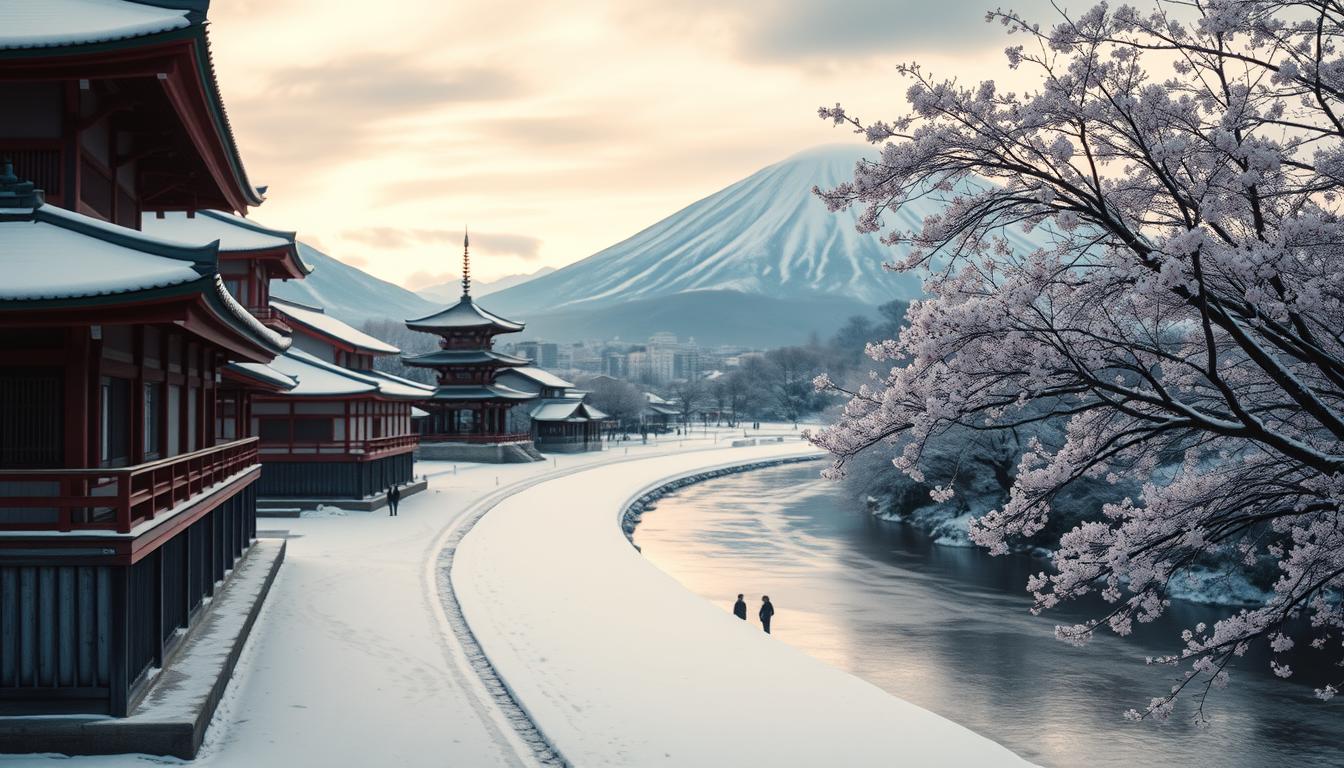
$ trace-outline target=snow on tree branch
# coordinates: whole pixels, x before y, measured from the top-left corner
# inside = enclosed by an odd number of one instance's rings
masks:
[[[891,268],[923,273],[930,299],[912,304],[899,337],[869,348],[873,359],[896,361],[889,373],[849,393],[841,421],[810,439],[836,456],[830,475],[843,474],[848,460],[877,444],[893,446],[895,466],[918,480],[928,443],[953,429],[1001,430],[1044,414],[1067,422],[1062,441],[1033,441],[1020,458],[1007,503],[973,522],[972,538],[996,554],[1045,528],[1060,490],[1083,477],[1143,488],[1134,498],[1117,498],[1057,541],[1053,573],[1041,573],[1028,584],[1038,611],[1095,592],[1113,607],[1106,615],[1058,633],[1081,643],[1103,626],[1122,635],[1164,613],[1172,583],[1199,562],[1218,557],[1248,569],[1268,559],[1280,570],[1272,600],[1187,632],[1179,651],[1157,662],[1185,666],[1178,684],[1133,716],[1166,718],[1187,689],[1198,702],[1227,681],[1227,666],[1257,642],[1270,646],[1277,675],[1293,674],[1279,656],[1302,644],[1341,660],[1344,607],[1344,238],[1338,198],[1344,173],[1344,61],[1339,54],[1344,8],[1339,2],[1161,2],[1152,12],[1103,4],[1044,29],[1008,10],[987,15],[1023,42],[1006,49],[1008,66],[1037,73],[1040,86],[1028,93],[1005,92],[988,80],[972,87],[938,79],[915,64],[904,66],[909,112],[890,122],[864,123],[840,106],[821,108],[821,117],[865,135],[881,152],[836,188],[816,191],[832,210],[861,207],[859,226],[904,253]],[[938,201],[943,211],[913,230],[887,227],[883,213],[923,197]],[[1328,700],[1342,683],[1331,679],[1316,694]],[[821,376],[817,387],[844,392]]]

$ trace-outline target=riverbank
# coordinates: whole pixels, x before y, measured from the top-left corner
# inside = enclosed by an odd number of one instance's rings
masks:
[[[1024,581],[1042,567],[1037,559],[1014,555],[992,557],[978,549],[943,546],[912,525],[878,520],[841,485],[818,478],[815,465],[766,469],[709,480],[664,496],[644,516],[635,536],[646,560],[729,616],[725,593],[748,592],[753,607],[762,591],[778,604],[774,638],[997,741],[1029,760],[1051,768],[1183,765],[1258,768],[1267,765],[1344,766],[1344,722],[1337,702],[1321,702],[1312,695],[1311,667],[1294,660],[1297,681],[1274,678],[1263,655],[1238,659],[1228,688],[1209,697],[1206,727],[1193,724],[1196,702],[1184,700],[1168,723],[1128,722],[1122,712],[1167,689],[1179,672],[1145,664],[1143,658],[1173,651],[1183,627],[1216,620],[1222,609],[1174,601],[1162,621],[1137,626],[1127,639],[1102,632],[1084,649],[1053,640],[1053,625],[1074,623],[1105,605],[1066,605],[1046,616],[1032,616]]]
[[[692,594],[643,558],[625,539],[618,518],[635,498],[668,480],[722,467],[805,456],[814,449],[798,441],[675,455],[597,467],[535,485],[505,499],[481,519],[458,545],[451,577],[464,617],[504,684],[562,756],[574,765],[891,765],[995,766],[1027,764],[1002,746],[800,652]]]

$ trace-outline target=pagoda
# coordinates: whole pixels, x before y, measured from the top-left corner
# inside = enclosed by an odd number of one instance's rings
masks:
[[[515,405],[534,399],[534,394],[513,389],[495,381],[502,370],[530,365],[530,361],[493,350],[493,339],[497,335],[522,331],[525,325],[502,318],[480,307],[470,295],[469,236],[464,235],[462,296],[456,304],[430,316],[405,322],[409,329],[440,336],[439,349],[429,353],[401,358],[406,365],[434,369],[437,373],[437,388],[424,406],[430,415],[420,420],[421,438],[418,455],[423,459],[499,462],[541,461],[528,432],[509,430],[509,411]]]

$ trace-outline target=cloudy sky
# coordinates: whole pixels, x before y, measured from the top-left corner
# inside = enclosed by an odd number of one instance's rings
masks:
[[[1001,51],[1011,40],[982,17],[991,0],[615,0],[604,2],[392,0],[352,3],[323,0],[223,0],[211,8],[213,50],[227,106],[253,182],[270,185],[269,200],[252,215],[269,226],[292,229],[331,255],[395,283],[417,288],[455,276],[463,224],[473,231],[474,270],[483,279],[576,262],[762,167],[813,145],[856,139],[816,118],[816,107],[841,101],[861,117],[892,117],[902,109],[905,84],[892,70],[901,61],[918,60],[936,72],[972,80],[1007,76]],[[1027,0],[1014,6],[1043,16],[1046,0]]]

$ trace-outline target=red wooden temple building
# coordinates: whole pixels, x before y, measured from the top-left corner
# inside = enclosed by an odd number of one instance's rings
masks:
[[[541,460],[528,431],[511,431],[509,413],[513,407],[533,399],[536,395],[507,387],[496,380],[501,370],[531,365],[528,360],[493,350],[493,340],[496,335],[519,332],[525,325],[496,316],[478,305],[470,295],[470,269],[469,240],[464,236],[462,295],[457,303],[433,315],[405,322],[409,329],[439,335],[439,350],[402,359],[407,365],[435,369],[438,384],[424,407],[429,416],[419,420],[421,436],[420,455],[425,459],[500,462],[521,462]]]
[[[259,441],[244,424],[224,432],[217,394],[228,365],[265,366],[289,344],[230,296],[218,246],[171,243],[137,231],[143,212],[213,207],[241,213],[262,200],[243,170],[219,95],[207,47],[204,0],[140,2],[105,1],[88,14],[55,15],[47,2],[10,3],[0,26],[0,157],[14,161],[0,164],[0,487],[0,714],[130,714],[159,677],[153,672],[190,641],[254,547]],[[0,727],[0,752],[18,743],[31,751],[83,751],[83,742],[50,743]]]
[[[385,504],[385,490],[396,484],[404,496],[424,488],[413,476],[413,456],[419,436],[411,421],[412,404],[430,397],[432,388],[374,370],[374,358],[397,354],[399,349],[360,331],[318,308],[270,296],[271,279],[301,279],[312,270],[301,260],[293,232],[268,229],[248,219],[220,211],[202,211],[194,214],[172,213],[145,216],[144,231],[169,239],[192,243],[219,241],[229,291],[261,321],[288,335],[293,346],[268,366],[236,364],[224,370],[225,431],[258,435],[263,469],[257,493],[262,514],[312,509],[320,504],[369,509]]]

